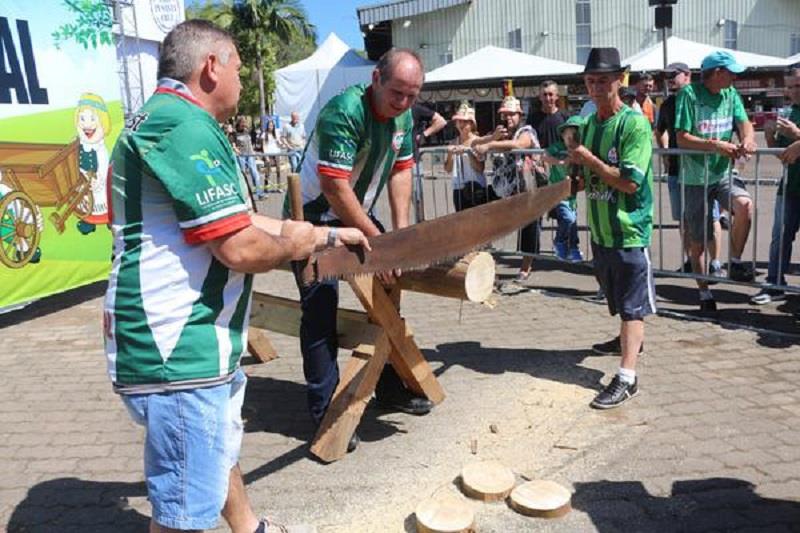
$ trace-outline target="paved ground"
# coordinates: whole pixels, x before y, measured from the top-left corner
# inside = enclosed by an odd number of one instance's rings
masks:
[[[519,479],[551,478],[574,490],[573,513],[554,521],[522,517],[501,504],[472,503],[480,532],[575,531],[800,531],[800,340],[660,316],[647,320],[646,354],[640,364],[641,396],[616,411],[596,412],[586,405],[617,368],[616,358],[592,356],[589,346],[615,335],[618,325],[602,307],[579,298],[592,292],[592,278],[584,272],[566,273],[541,263],[528,288],[507,287],[492,308],[419,295],[405,296],[403,310],[449,397],[428,416],[418,418],[368,408],[360,429],[363,442],[357,452],[334,464],[322,465],[308,457],[306,442],[312,431],[305,409],[300,357],[296,338],[273,337],[282,357],[266,365],[250,365],[242,466],[255,509],[292,521],[312,522],[324,533],[413,531],[413,508],[426,496],[458,493],[454,482],[462,466],[474,460],[497,459],[513,469]],[[37,303],[22,311],[0,317],[4,350],[0,356],[4,385],[0,390],[0,522],[10,531],[145,531],[149,511],[141,474],[142,432],[131,422],[106,380],[99,325],[101,285]],[[296,293],[286,273],[258,276],[257,288],[286,296]],[[356,306],[352,296],[345,293],[344,305]],[[503,277],[512,274],[514,264],[502,270]]]

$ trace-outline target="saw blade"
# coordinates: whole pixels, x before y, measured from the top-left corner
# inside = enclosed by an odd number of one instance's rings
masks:
[[[331,248],[315,253],[310,259],[316,280],[336,278],[340,279],[355,275],[388,272],[394,269],[409,270],[425,268],[448,259],[460,257],[481,245],[489,243],[532,222],[546,213],[570,194],[570,181],[565,181],[491,202],[370,238],[371,251],[367,252],[362,247],[343,247]]]

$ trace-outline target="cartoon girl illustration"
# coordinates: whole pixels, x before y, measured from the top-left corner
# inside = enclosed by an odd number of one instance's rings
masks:
[[[78,222],[77,227],[82,234],[86,235],[94,231],[96,225],[108,223],[107,193],[106,188],[108,169],[108,155],[104,139],[111,131],[111,119],[106,104],[101,96],[91,93],[83,93],[80,98],[75,112],[74,119],[80,141],[79,154],[79,166],[81,174],[90,182],[93,199],[93,206],[91,214]]]

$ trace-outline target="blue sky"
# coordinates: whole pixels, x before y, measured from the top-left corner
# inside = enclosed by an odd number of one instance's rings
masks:
[[[317,27],[318,41],[322,41],[330,32],[334,32],[346,43],[356,49],[363,49],[364,45],[360,31],[356,14],[356,8],[381,3],[376,0],[301,0],[312,23]]]
[[[300,0],[308,15],[310,20],[317,28],[318,44],[322,42],[329,33],[334,32],[346,43],[352,47],[359,50],[364,47],[356,15],[356,8],[380,3],[384,0]],[[184,0],[187,6],[196,3],[202,3],[203,0]]]

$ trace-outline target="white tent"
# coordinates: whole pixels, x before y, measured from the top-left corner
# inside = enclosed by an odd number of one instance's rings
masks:
[[[786,64],[786,59],[770,56],[728,49],[682,39],[674,36],[667,39],[667,58],[669,63],[676,62],[683,62],[693,69],[699,69],[703,59],[713,51],[723,50],[731,53],[739,63],[747,67],[779,67]],[[623,65],[629,65],[631,71],[654,71],[663,69],[663,46],[661,41],[656,44],[643,50],[623,60]]]
[[[785,60],[785,64],[788,66],[800,63],[800,53],[787,57]]]
[[[374,63],[363,58],[351,49],[335,34],[331,33],[312,55],[305,59],[276,71],[275,76],[276,88],[274,93],[275,113],[281,117],[281,121],[288,120],[291,111],[298,111],[308,134],[313,129],[318,113],[327,101],[350,85],[369,82]]]
[[[426,75],[425,83],[451,82],[503,78],[513,78],[557,75],[562,74],[574,74],[582,71],[583,67],[579,65],[541,57],[494,46],[486,46],[453,62],[433,70]]]

